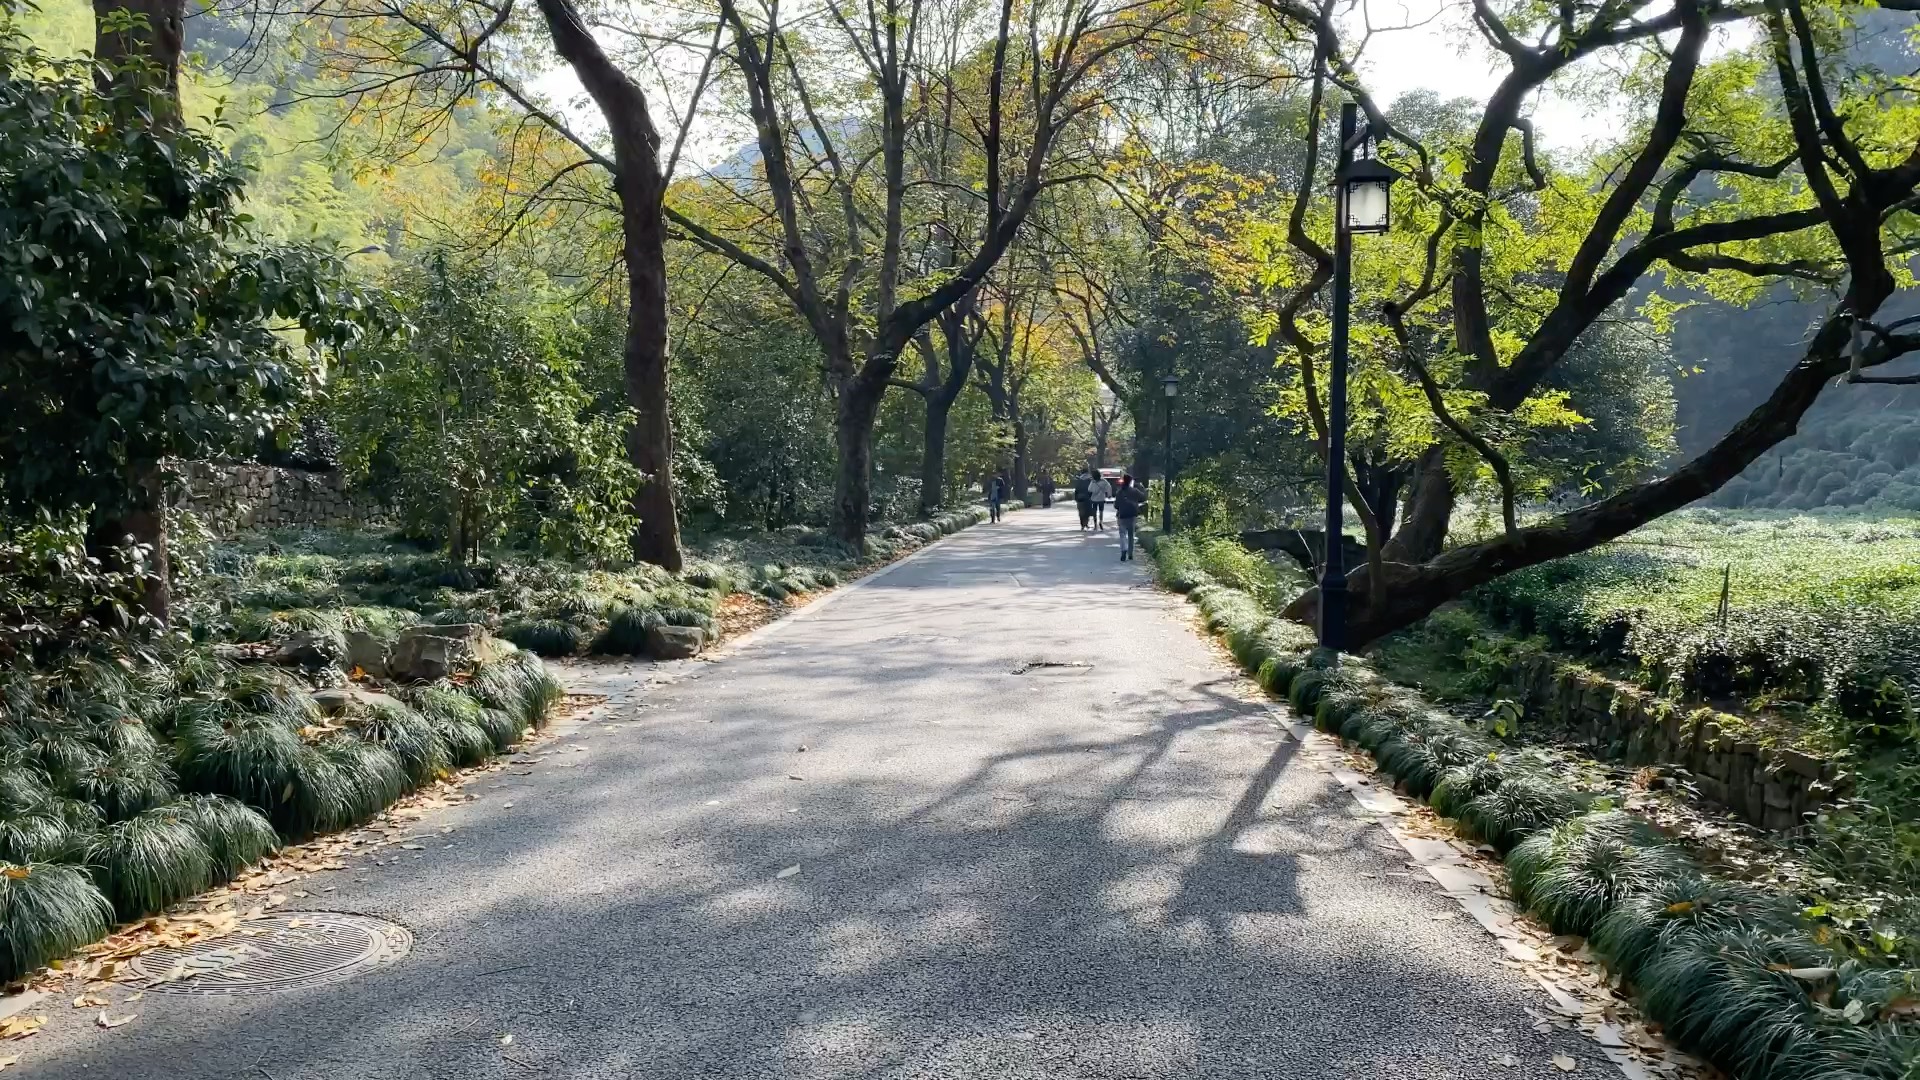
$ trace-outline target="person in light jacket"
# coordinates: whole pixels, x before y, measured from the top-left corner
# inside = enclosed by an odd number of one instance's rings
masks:
[[[1104,531],[1105,506],[1113,497],[1113,485],[1102,475],[1096,474],[1089,486],[1089,496],[1094,511],[1093,516],[1095,531]]]

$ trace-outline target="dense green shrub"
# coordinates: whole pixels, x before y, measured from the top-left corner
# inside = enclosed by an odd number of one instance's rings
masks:
[[[1690,859],[1678,848],[1658,836],[1643,820],[1622,811],[1607,810],[1588,814],[1537,832],[1512,849],[1507,861],[1510,891],[1517,902],[1540,915],[1556,932],[1589,935],[1616,905],[1629,897],[1651,892],[1664,883],[1698,876]]]

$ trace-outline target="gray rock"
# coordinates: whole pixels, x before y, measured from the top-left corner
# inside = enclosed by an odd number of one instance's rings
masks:
[[[390,676],[405,680],[428,681],[443,678],[476,662],[494,659],[508,650],[504,645],[488,635],[485,627],[479,624],[421,624],[405,629],[387,657],[387,669]]]
[[[346,634],[347,656],[346,662],[349,669],[358,668],[369,675],[384,676],[387,672],[388,647],[385,642],[373,634],[363,631],[351,631]]]
[[[647,647],[649,655],[658,659],[682,659],[697,655],[705,643],[705,636],[701,628],[666,625],[657,625],[647,631]]]
[[[1788,749],[1776,752],[1775,759],[1783,767],[1801,776],[1811,779],[1821,779],[1824,773],[1824,764],[1820,759],[1796,750]]]
[[[388,695],[356,687],[346,687],[316,690],[310,695],[322,713],[331,716],[339,715],[355,705],[370,705],[382,702],[393,702],[397,700]]]
[[[1767,808],[1772,809],[1790,810],[1794,803],[1794,788],[1782,778],[1776,777],[1767,780],[1764,785],[1764,803]]]
[[[276,663],[316,670],[333,666],[344,659],[345,652],[343,644],[339,637],[319,632],[305,631],[294,634],[283,641],[276,651],[274,657]]]

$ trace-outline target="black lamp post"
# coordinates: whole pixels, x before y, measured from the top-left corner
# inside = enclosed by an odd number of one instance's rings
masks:
[[[1172,532],[1172,523],[1170,497],[1173,472],[1173,415],[1174,401],[1178,394],[1179,384],[1178,375],[1169,373],[1162,381],[1166,406],[1165,454],[1163,464],[1163,511],[1162,532],[1168,534]]]
[[[1347,589],[1342,546],[1347,414],[1346,391],[1348,360],[1352,238],[1356,234],[1379,234],[1388,231],[1390,211],[1389,189],[1398,174],[1366,152],[1369,132],[1359,131],[1356,104],[1343,104],[1340,121],[1340,146],[1335,181],[1336,192],[1332,332],[1328,395],[1327,491],[1323,572],[1320,584],[1320,645],[1337,653],[1344,649]]]

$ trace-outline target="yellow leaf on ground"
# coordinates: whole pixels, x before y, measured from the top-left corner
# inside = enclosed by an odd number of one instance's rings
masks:
[[[1557,1055],[1552,1058],[1553,1064],[1562,1071],[1571,1072],[1577,1068],[1577,1061],[1572,1057],[1564,1055]]]
[[[15,1040],[27,1038],[35,1034],[48,1021],[46,1016],[30,1016],[16,1015],[0,1021],[0,1039]]]
[[[119,1018],[111,1017],[107,1011],[103,1009],[96,1015],[96,1024],[103,1029],[110,1029],[125,1025],[137,1018],[138,1013],[131,1013]]]

